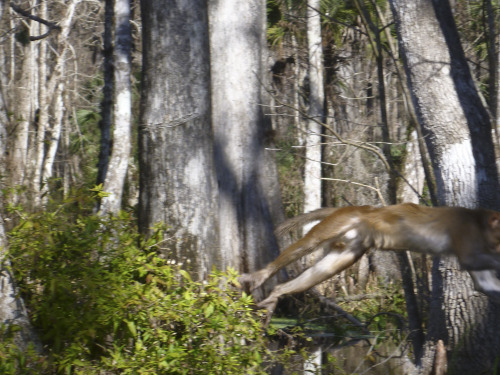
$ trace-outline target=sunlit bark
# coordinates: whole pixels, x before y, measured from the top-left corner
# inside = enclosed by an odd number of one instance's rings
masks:
[[[235,267],[239,272],[252,271],[262,267],[276,255],[277,249],[273,233],[272,219],[280,203],[275,166],[272,156],[265,148],[270,125],[264,115],[265,100],[262,94],[264,79],[267,69],[264,63],[266,55],[265,15],[266,3],[262,0],[222,0],[210,2],[210,43],[212,95],[212,120],[215,138],[215,158],[219,184],[220,206],[220,236],[222,264]]]
[[[309,69],[309,106],[308,115],[312,118],[318,121],[323,121],[324,117],[324,97],[323,68],[323,58],[321,28],[321,20],[319,12],[320,0],[309,0],[307,11],[307,33],[308,47]],[[307,126],[305,161],[304,186],[304,212],[309,212],[321,207],[321,162],[322,158],[321,149],[321,125],[314,121],[309,120]]]
[[[496,169],[488,114],[482,104],[474,85],[455,27],[451,10],[447,1],[392,0],[391,4],[397,24],[399,40],[418,118],[424,130],[435,173],[440,203],[445,205],[478,206],[498,207],[498,177]],[[450,373],[479,373],[492,368],[500,348],[498,316],[500,309],[483,295],[473,290],[472,283],[468,275],[459,269],[456,261],[448,259],[435,260],[433,275],[433,294],[430,307],[427,343],[421,369],[424,374],[431,370],[434,350],[433,342],[441,338],[453,353]]]
[[[143,53],[142,96],[139,132],[140,189],[139,198],[139,223],[143,233],[150,233],[154,225],[162,223],[167,226],[166,242],[161,243],[165,253],[190,267],[202,278],[210,272],[212,265],[222,266],[219,250],[218,192],[213,155],[213,139],[210,118],[210,74],[208,36],[207,1],[198,0],[189,2],[169,2],[168,7],[162,0],[145,0],[141,2],[143,22]],[[229,97],[223,107],[230,108]]]

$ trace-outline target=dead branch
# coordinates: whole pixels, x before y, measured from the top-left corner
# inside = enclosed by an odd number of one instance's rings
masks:
[[[22,9],[11,2],[10,7],[17,13],[27,18],[45,25],[48,27],[48,31],[42,35],[36,36],[29,36],[29,41],[35,41],[43,39],[49,36],[52,30],[61,31],[61,27],[55,23],[45,20]]]

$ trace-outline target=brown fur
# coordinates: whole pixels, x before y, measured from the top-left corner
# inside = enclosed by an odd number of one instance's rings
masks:
[[[426,207],[408,203],[383,207],[364,206],[335,208],[324,208],[298,216],[286,221],[277,228],[276,233],[280,235],[316,220],[322,220],[302,238],[284,250],[276,259],[261,270],[240,276],[240,282],[252,290],[258,287],[282,268],[325,244],[329,245],[330,251],[324,258],[296,278],[275,287],[268,297],[259,303],[258,307],[267,309],[271,315],[280,296],[304,291],[349,267],[371,248],[382,250],[411,250],[436,255],[456,255],[460,263],[472,276],[477,289],[495,298],[500,298],[500,282],[496,277],[495,272],[500,270],[500,212],[483,209],[469,209],[458,207]]]

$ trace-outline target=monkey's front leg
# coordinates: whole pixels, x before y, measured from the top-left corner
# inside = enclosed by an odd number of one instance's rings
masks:
[[[486,253],[479,251],[470,251],[466,253],[462,252],[457,254],[461,264],[466,270],[471,271],[479,271],[496,269],[496,270],[500,271],[500,254],[496,254]]]
[[[480,271],[468,271],[474,282],[475,289],[485,294],[496,302],[500,302],[500,280],[497,278],[495,270],[484,270]]]
[[[342,251],[332,251],[317,263],[305,271],[296,278],[282,284],[277,285],[266,299],[256,305],[260,308],[266,309],[268,313],[266,324],[268,324],[277,304],[279,298],[283,295],[297,293],[305,291],[318,284],[326,280],[350,266],[354,263],[365,253],[367,249],[358,246]]]

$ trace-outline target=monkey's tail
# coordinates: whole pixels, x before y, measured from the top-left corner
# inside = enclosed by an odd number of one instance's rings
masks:
[[[282,223],[275,229],[275,233],[278,238],[289,232],[296,229],[301,226],[314,221],[321,220],[329,216],[339,209],[339,207],[326,207],[328,208],[323,208],[300,215],[287,220]]]

